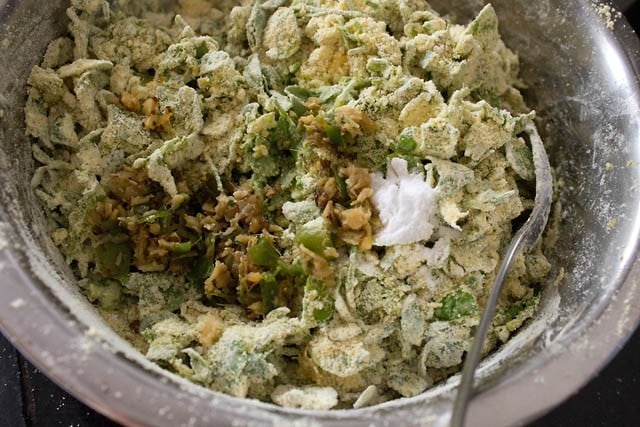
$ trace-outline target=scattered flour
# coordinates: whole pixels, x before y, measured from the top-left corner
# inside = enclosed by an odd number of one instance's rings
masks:
[[[16,299],[10,303],[11,307],[17,309],[24,307],[26,304],[26,303],[22,298],[18,298]]]
[[[602,4],[601,2],[597,1],[593,1],[592,5],[597,14],[602,18],[608,30],[615,30],[615,25],[618,19],[622,18],[622,13],[611,6],[606,4]]]

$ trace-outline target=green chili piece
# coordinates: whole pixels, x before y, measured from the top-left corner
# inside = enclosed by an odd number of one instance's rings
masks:
[[[171,246],[170,248],[170,252],[174,255],[183,255],[189,253],[192,249],[194,245],[192,242],[183,242],[181,243],[177,243]]]
[[[205,42],[203,42],[197,46],[196,51],[196,56],[195,54],[196,59],[200,59],[204,57],[209,51],[209,50]]]
[[[305,116],[309,111],[309,109],[305,106],[301,100],[296,97],[290,97],[292,104],[292,111],[299,117]]]
[[[417,168],[421,164],[421,160],[419,157],[410,155],[403,155],[402,158],[407,161],[409,170],[412,170]]]
[[[339,85],[335,85],[333,86],[329,86],[322,88],[320,93],[319,95],[319,99],[322,104],[326,103],[337,96],[341,93],[342,89]]]
[[[324,305],[326,306],[321,309],[314,309],[313,314],[314,319],[319,322],[324,322],[330,319],[333,313],[333,307]]]
[[[323,230],[315,228],[306,227],[302,226],[297,232],[295,237],[295,241],[318,255],[324,256],[325,249],[330,246],[330,242],[328,238],[327,233]]]
[[[249,256],[249,259],[253,264],[261,267],[276,268],[278,265],[280,257],[277,251],[271,242],[266,237],[260,237],[255,245],[249,248],[248,252]]]
[[[519,313],[525,308],[525,305],[521,302],[510,305],[505,309],[504,314],[508,322],[516,318]]]
[[[263,279],[261,287],[261,292],[262,300],[263,304],[264,314],[266,314],[273,310],[276,306],[276,302],[278,295],[279,288],[278,283],[277,276],[277,272],[275,273],[267,273],[263,274]]]
[[[343,147],[345,144],[345,139],[340,130],[336,125],[328,124],[324,126],[324,131],[331,142],[333,144],[338,147]]]
[[[216,238],[215,235],[210,237],[210,245],[207,253],[199,257],[189,273],[188,278],[193,285],[200,286],[212,273],[214,268],[215,252]]]
[[[279,117],[276,123],[276,127],[270,130],[268,140],[274,144],[276,144],[279,149],[287,149],[298,144],[301,139],[297,132],[296,125],[286,111],[279,111]]]
[[[344,27],[342,27],[339,29],[343,39],[345,45],[349,50],[357,48],[361,43],[360,39],[355,35],[346,30]]]
[[[305,101],[309,98],[313,96],[313,95],[310,90],[299,86],[289,86],[285,88],[285,92],[289,95],[297,97]]]
[[[391,65],[389,61],[384,59],[377,58],[373,58],[369,60],[368,61],[366,67],[368,71],[372,72],[373,73],[380,74],[382,73]]]
[[[214,268],[214,264],[211,259],[204,256],[199,258],[193,266],[189,274],[189,278],[192,284],[197,285],[201,285],[212,273]]]
[[[293,265],[289,266],[285,265],[284,263],[280,262],[278,266],[279,269],[283,272],[289,276],[296,276],[301,277],[299,276],[304,276],[305,274],[304,268],[299,262]]]
[[[289,74],[293,75],[291,76],[294,77],[295,77],[295,75],[301,67],[302,65],[303,64],[299,61],[292,64],[288,67]]]
[[[412,154],[417,147],[417,143],[414,138],[410,135],[406,134],[401,134],[397,142],[395,147],[395,151],[401,154]]]
[[[461,291],[445,296],[442,301],[442,306],[434,311],[435,318],[442,321],[450,321],[472,314],[477,308],[475,298],[471,293],[464,291]]]
[[[506,307],[503,313],[507,321],[510,321],[516,318],[520,313],[528,308],[537,304],[537,298],[533,297],[528,299],[516,302]]]
[[[153,213],[143,215],[140,221],[143,223],[150,224],[160,222],[164,225],[171,219],[172,212],[168,210],[164,210],[160,211],[157,211]]]
[[[315,291],[316,295],[315,300],[322,303],[322,308],[313,308],[312,315],[315,320],[322,323],[327,321],[332,317],[334,309],[334,302],[323,283],[310,277],[309,276],[305,288],[305,293]]]

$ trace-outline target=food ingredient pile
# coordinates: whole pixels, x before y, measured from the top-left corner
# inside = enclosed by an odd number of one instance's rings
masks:
[[[79,280],[81,289],[111,325],[156,363],[196,383],[234,396],[261,399],[285,406],[318,409],[360,407],[420,393],[459,370],[505,247],[534,202],[534,170],[525,128],[534,118],[519,93],[518,58],[501,41],[495,10],[487,5],[467,27],[442,19],[424,0],[287,0],[227,1],[181,0],[166,8],[157,0],[71,0],[69,34],[53,41],[29,78],[26,124],[38,166],[31,184],[48,211],[54,240]],[[485,352],[504,342],[537,310],[539,286],[551,267],[539,249],[518,258],[508,278]]]

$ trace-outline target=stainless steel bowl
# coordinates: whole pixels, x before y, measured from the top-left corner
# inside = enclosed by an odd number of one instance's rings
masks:
[[[639,40],[624,21],[614,15],[614,29],[609,29],[591,0],[494,0],[494,5],[501,19],[501,30],[508,45],[520,54],[528,102],[540,112],[542,132],[548,144],[552,163],[558,167],[565,212],[560,238],[551,255],[557,274],[564,270],[563,280],[545,287],[542,312],[518,336],[484,361],[479,372],[481,392],[471,405],[469,417],[473,424],[494,426],[522,424],[558,404],[585,383],[621,347],[640,319],[640,263],[637,259],[637,243],[640,230],[640,142]],[[232,425],[236,426],[295,425],[444,425],[448,420],[458,376],[418,397],[391,402],[371,408],[330,412],[293,411],[254,401],[240,400],[197,387],[152,365],[109,330],[77,290],[73,278],[46,233],[46,218],[29,185],[34,166],[28,140],[24,137],[22,108],[25,100],[25,81],[31,67],[39,62],[49,40],[62,33],[66,24],[64,1],[0,0],[0,63],[4,64],[0,85],[0,147],[0,217],[0,328],[25,355],[64,388],[110,418],[131,425]],[[455,1],[432,0],[432,6],[463,21],[479,10],[482,0]]]

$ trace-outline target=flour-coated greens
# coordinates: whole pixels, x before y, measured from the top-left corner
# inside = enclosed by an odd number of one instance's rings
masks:
[[[196,383],[235,396],[261,399],[285,406],[318,409],[360,407],[420,393],[460,369],[502,254],[521,218],[532,205],[535,174],[524,127],[534,119],[519,93],[518,57],[501,42],[494,8],[486,6],[469,26],[457,25],[437,14],[424,0],[249,0],[239,1],[71,0],[69,34],[51,42],[43,61],[30,75],[25,117],[38,167],[31,183],[50,215],[52,238],[77,276],[82,290],[115,329],[156,363]],[[535,314],[539,286],[550,270],[549,264],[539,248],[518,258],[510,272],[485,351],[489,352]]]

